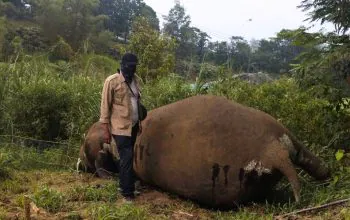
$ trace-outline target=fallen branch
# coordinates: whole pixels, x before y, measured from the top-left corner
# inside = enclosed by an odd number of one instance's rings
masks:
[[[307,208],[299,210],[282,215],[280,215],[273,218],[275,219],[279,219],[294,215],[306,212],[322,209],[331,206],[342,204],[350,201],[350,198],[346,199],[344,199],[336,201],[319,206]]]

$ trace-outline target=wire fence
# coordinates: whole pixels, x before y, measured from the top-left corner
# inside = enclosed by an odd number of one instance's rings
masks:
[[[0,153],[6,154],[8,156],[7,163],[15,163],[22,167],[27,165],[26,169],[27,168],[45,168],[74,169],[74,166],[78,159],[79,145],[77,142],[71,141],[64,141],[60,142],[50,141],[41,140],[29,137],[24,137],[13,135],[0,135]]]

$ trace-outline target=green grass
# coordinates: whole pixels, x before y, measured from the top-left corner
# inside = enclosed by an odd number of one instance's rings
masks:
[[[55,213],[64,209],[65,207],[65,195],[60,192],[45,186],[38,188],[34,193],[31,197],[31,198],[35,203],[38,206],[50,212]]]
[[[78,156],[78,149],[79,143],[72,143],[68,145],[63,145],[60,147],[40,150],[42,149],[35,147],[24,147],[10,144],[6,144],[0,147],[0,154],[3,158],[2,160],[0,156],[0,164],[2,163],[0,170],[6,173],[9,168],[20,170],[38,170],[42,169],[55,171],[65,169],[74,169]]]
[[[123,205],[117,206],[114,204],[110,205],[106,204],[108,205],[101,205],[89,207],[91,211],[89,213],[92,219],[97,220],[110,220],[114,219],[127,220],[131,219],[136,220],[145,220],[150,218],[149,213],[147,209],[143,207],[139,207],[132,205],[125,204]]]
[[[70,201],[92,201],[96,202],[99,201],[110,202],[114,202],[120,197],[117,191],[117,184],[115,183],[110,183],[110,184],[91,186],[85,187],[87,186],[77,186],[70,189],[68,193],[67,199]]]

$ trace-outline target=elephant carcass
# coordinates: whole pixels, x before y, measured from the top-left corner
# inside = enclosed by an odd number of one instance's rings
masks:
[[[134,150],[134,168],[138,177],[147,183],[158,186],[162,189],[199,202],[205,205],[213,207],[228,207],[248,201],[256,194],[261,194],[273,188],[283,175],[287,177],[292,186],[295,198],[298,202],[300,198],[300,186],[297,174],[293,164],[299,166],[315,178],[321,180],[329,177],[328,169],[322,165],[320,160],[295,139],[291,133],[271,116],[261,111],[238,104],[221,97],[211,96],[196,96],[152,110],[142,124],[142,133],[138,136]]]
[[[96,174],[98,176],[104,178],[109,178],[115,173],[119,173],[119,163],[116,157],[115,147],[115,143],[116,142],[112,141],[110,145],[103,142],[103,132],[102,123],[96,122],[90,127],[82,145],[80,149],[79,158],[77,165],[77,169],[84,171]]]

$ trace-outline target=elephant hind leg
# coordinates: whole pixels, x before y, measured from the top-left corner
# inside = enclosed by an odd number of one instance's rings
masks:
[[[288,180],[291,184],[293,192],[295,199],[296,203],[300,201],[300,184],[297,173],[292,163],[289,158],[286,158],[286,159],[283,164],[282,164],[278,167],[277,168],[282,174],[286,176]]]
[[[271,145],[266,148],[267,150],[264,161],[267,161],[271,163],[272,168],[279,170],[283,175],[287,177],[288,180],[291,184],[293,192],[295,199],[296,203],[300,201],[300,183],[298,177],[298,175],[294,167],[292,162],[289,157],[289,153],[287,149],[286,148],[282,146],[280,142],[276,140]]]

